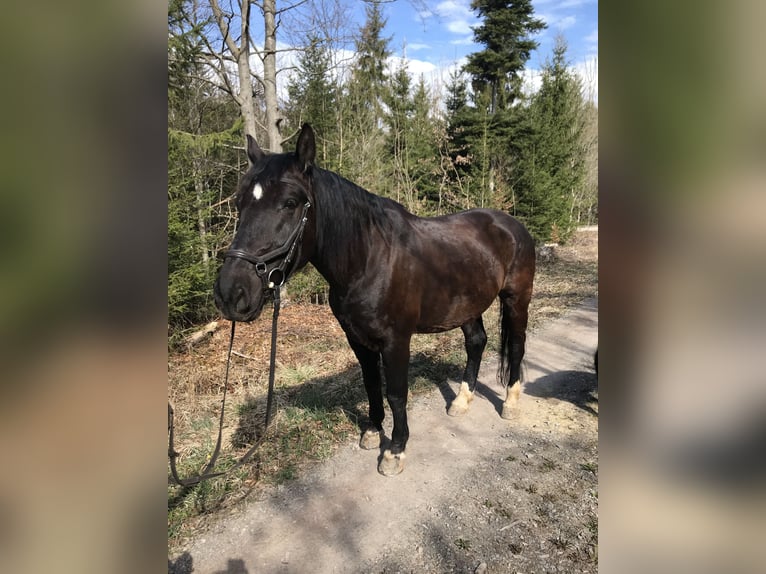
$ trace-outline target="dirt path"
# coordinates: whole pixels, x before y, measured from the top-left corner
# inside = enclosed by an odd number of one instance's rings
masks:
[[[489,354],[481,368],[479,390],[467,416],[458,419],[446,416],[446,407],[458,386],[456,382],[412,401],[409,410],[410,437],[405,472],[392,479],[376,473],[378,451],[362,451],[354,442],[343,446],[336,455],[301,478],[275,488],[218,522],[169,565],[169,572],[207,574],[409,572],[596,572],[598,395],[591,361],[597,344],[597,302],[592,300],[529,336],[527,347],[526,381],[515,421],[504,421],[498,415],[504,393],[495,380],[496,359]]]

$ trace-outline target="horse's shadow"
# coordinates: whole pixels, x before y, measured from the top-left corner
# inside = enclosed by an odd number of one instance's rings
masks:
[[[592,371],[583,371],[569,370],[549,373],[525,384],[523,388],[526,395],[542,398],[552,398],[569,402],[594,416],[598,417],[598,382],[597,375]]]
[[[361,432],[368,428],[369,422],[367,397],[364,387],[360,366],[355,364],[342,371],[321,377],[311,378],[300,384],[275,389],[274,403],[279,409],[292,408],[306,409],[319,414],[340,411]],[[447,407],[455,397],[448,381],[458,379],[462,373],[463,365],[453,362],[435,359],[421,353],[415,353],[411,358],[409,370],[410,389],[419,390],[437,387],[445,398]],[[265,394],[248,399],[241,408],[238,425],[232,437],[232,444],[238,448],[243,448],[258,440],[263,433],[266,407],[266,398]],[[381,448],[387,448],[391,441],[386,437],[382,437]],[[383,376],[383,392],[385,397],[385,377]]]

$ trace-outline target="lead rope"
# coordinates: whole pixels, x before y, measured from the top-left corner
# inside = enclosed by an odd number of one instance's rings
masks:
[[[174,446],[174,409],[168,401],[169,458],[172,478],[174,482],[183,487],[189,487],[199,483],[204,480],[222,476],[238,468],[247,462],[259,447],[264,439],[271,422],[271,415],[275,376],[277,324],[281,303],[280,295],[281,285],[274,285],[274,307],[273,314],[268,388],[264,430],[262,435],[250,449],[231,467],[224,471],[210,472],[213,468],[220,453],[222,442],[222,432],[227,388],[235,330],[235,320],[231,324],[230,339],[228,349],[218,434],[216,445],[209,461],[199,475],[183,479],[179,476],[176,465],[176,460],[179,455]]]

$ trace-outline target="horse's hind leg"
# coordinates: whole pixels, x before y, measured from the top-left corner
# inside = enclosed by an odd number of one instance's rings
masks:
[[[368,396],[370,424],[363,430],[360,441],[360,447],[368,450],[379,448],[383,431],[384,410],[382,392],[380,365],[380,354],[371,350],[348,337],[349,343],[361,366],[364,384]]]
[[[513,415],[513,407],[517,404],[521,389],[521,364],[525,351],[526,331],[528,320],[528,308],[531,297],[532,286],[530,281],[528,287],[517,289],[514,293],[508,294],[501,291],[501,358],[499,372],[499,378],[506,387],[506,398],[504,402],[501,417],[509,420]]]
[[[481,316],[461,326],[465,339],[465,348],[467,356],[467,361],[459,392],[449,407],[448,414],[452,416],[459,416],[466,413],[473,398],[473,394],[476,384],[482,356],[487,340],[486,334]]]

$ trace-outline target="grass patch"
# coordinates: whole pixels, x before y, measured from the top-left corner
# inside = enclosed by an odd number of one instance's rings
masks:
[[[318,372],[316,368],[309,365],[297,365],[292,367],[284,366],[279,370],[279,380],[281,384],[289,386],[299,385],[307,381],[316,376]]]
[[[459,548],[465,551],[467,551],[471,549],[471,542],[462,538],[457,538],[454,542],[455,545]]]
[[[191,487],[183,487],[173,484],[168,485],[168,538],[174,540],[189,534],[194,525],[192,519],[221,509],[233,493],[240,491],[242,484],[249,472],[247,468],[241,467],[229,475],[205,481]],[[209,459],[212,448],[207,447],[195,450],[181,460],[178,469],[181,477],[197,475]],[[216,465],[216,470],[226,470],[235,464],[235,458],[230,455],[221,455]]]
[[[560,465],[554,461],[546,457],[542,457],[544,461],[540,465],[540,470],[543,472],[549,472],[558,469]]]
[[[564,550],[571,546],[571,541],[563,538],[559,535],[559,536],[549,539],[549,542],[556,548],[560,550]]]

